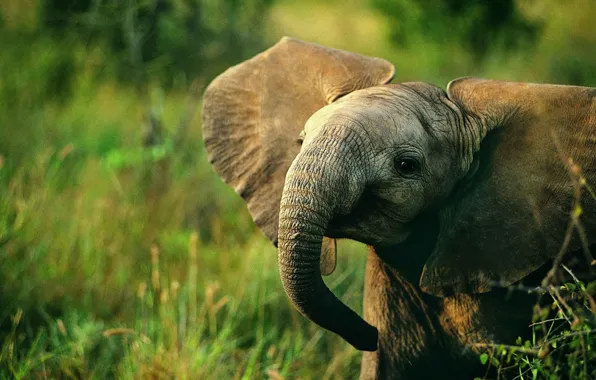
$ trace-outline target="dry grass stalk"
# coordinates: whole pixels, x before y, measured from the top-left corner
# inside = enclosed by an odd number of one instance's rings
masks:
[[[198,233],[195,231],[193,231],[190,236],[189,243],[189,260],[190,262],[188,275],[189,297],[189,318],[188,323],[191,325],[195,325],[197,321],[198,312],[197,301],[197,285],[198,275],[197,252]]]

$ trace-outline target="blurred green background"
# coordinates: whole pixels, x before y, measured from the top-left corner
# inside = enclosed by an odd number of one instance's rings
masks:
[[[201,141],[200,97],[205,85],[223,70],[267,48],[284,35],[387,59],[398,67],[395,81],[426,81],[442,86],[455,77],[471,75],[502,79],[596,86],[596,3],[592,0],[520,0],[486,1],[464,0],[300,0],[1,0],[0,5],[0,378],[263,379],[301,378],[305,379],[356,378],[361,355],[338,337],[313,325],[295,312],[283,292],[277,273],[275,249],[255,228],[241,199],[210,170]],[[325,281],[350,306],[361,311],[363,275],[366,248],[353,242],[340,242],[338,270]]]

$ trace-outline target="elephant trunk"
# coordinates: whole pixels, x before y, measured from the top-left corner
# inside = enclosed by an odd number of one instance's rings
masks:
[[[313,144],[299,154],[288,172],[280,206],[278,237],[278,258],[281,278],[285,290],[295,307],[306,317],[320,326],[339,335],[356,348],[365,351],[375,351],[377,347],[378,331],[339,300],[327,287],[321,277],[320,266],[322,239],[331,219],[349,210],[358,199],[364,187],[364,180],[359,176],[355,157],[346,157],[346,147],[326,138],[328,143],[323,147]]]

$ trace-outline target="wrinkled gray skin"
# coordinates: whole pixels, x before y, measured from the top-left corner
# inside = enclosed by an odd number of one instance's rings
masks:
[[[205,142],[214,168],[246,201],[257,225],[277,245],[281,280],[288,296],[303,315],[364,351],[361,379],[471,378],[485,374],[476,357],[486,342],[511,343],[529,325],[533,298],[523,294],[510,297],[491,287],[493,281],[536,283],[544,273],[543,269],[557,255],[565,234],[578,177],[570,169],[570,159],[580,167],[589,184],[596,181],[596,88],[531,84],[465,78],[450,82],[447,91],[423,82],[385,85],[394,75],[388,62],[285,38],[270,50],[222,74],[206,91],[203,112]],[[322,281],[320,265],[323,237],[356,239],[371,246],[366,269],[364,320],[337,299]],[[587,197],[582,202],[584,227],[591,245],[596,235],[596,201]],[[575,237],[568,246],[573,250],[581,246]],[[303,126],[301,146],[295,143]]]
[[[461,157],[461,151],[470,152],[478,131],[465,132],[457,122],[457,115],[442,90],[432,86],[390,86],[357,91],[320,110],[309,119],[305,128],[306,136],[301,150],[287,173],[280,207],[278,239],[280,269],[284,286],[291,299],[305,315],[321,315],[325,320],[314,317],[322,326],[338,333],[351,343],[359,341],[363,349],[375,349],[376,335],[364,321],[343,306],[324,285],[318,271],[322,236],[354,239],[373,246],[389,246],[403,242],[412,231],[412,222],[421,214],[443,200],[467,171],[471,157]],[[398,163],[410,160],[416,166],[410,171],[401,170]],[[464,143],[468,148],[453,150],[457,141]],[[429,126],[432,120],[438,128]],[[337,320],[344,322],[337,327]]]

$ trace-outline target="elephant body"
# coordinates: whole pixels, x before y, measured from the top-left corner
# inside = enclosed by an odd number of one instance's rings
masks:
[[[537,296],[521,292],[508,293],[504,288],[480,295],[460,294],[451,297],[439,298],[423,292],[417,283],[422,268],[411,265],[396,265],[382,257],[403,255],[403,247],[390,247],[377,250],[371,247],[367,259],[365,279],[364,318],[379,329],[379,349],[373,352],[363,352],[360,380],[383,379],[470,379],[487,375],[487,368],[479,360],[479,355],[493,342],[514,342],[519,337],[530,340],[530,331],[528,327],[532,320],[532,312]],[[526,285],[538,284],[548,269],[547,265],[525,280]]]
[[[387,247],[369,248],[365,276],[364,318],[379,329],[379,350],[372,352],[363,352],[360,380],[379,379],[472,379],[487,374],[486,366],[479,361],[479,355],[485,347],[481,345],[496,342],[514,342],[517,337],[530,338],[528,326],[531,322],[533,308],[538,296],[522,292],[509,292],[505,289],[498,289],[482,294],[459,294],[448,297],[437,297],[423,292],[418,283],[425,262],[433,248],[439,232],[437,217],[421,220],[423,226],[404,243]],[[547,264],[523,280],[526,286],[538,285],[550,267]]]
[[[384,262],[372,248],[367,259],[364,306],[364,318],[379,330],[379,348],[375,352],[363,352],[360,380],[379,379],[413,379],[418,378],[467,379],[483,373],[483,369],[474,351],[464,344],[465,334],[473,331],[477,317],[478,306],[475,299],[453,300],[450,305],[445,305],[444,300],[424,294],[416,284],[408,281],[401,272]],[[474,331],[474,335],[482,338],[485,331]],[[449,317],[456,317],[454,321]]]
[[[567,250],[586,251],[596,240],[596,198],[590,195],[590,184],[596,183],[596,88],[460,78],[451,82],[445,90],[431,84],[416,82],[389,84],[395,73],[390,62],[291,39],[286,37],[270,49],[224,72],[207,87],[203,105],[203,132],[209,160],[219,175],[245,199],[254,222],[278,249],[280,277],[287,295],[302,314],[364,352],[361,379],[471,378],[485,374],[477,356],[495,343],[511,343],[528,332],[536,296],[519,292],[511,294],[504,287],[519,283],[539,285],[552,266],[556,270]],[[340,302],[320,278],[334,270],[337,238],[353,239],[371,246],[366,268],[364,319]]]

